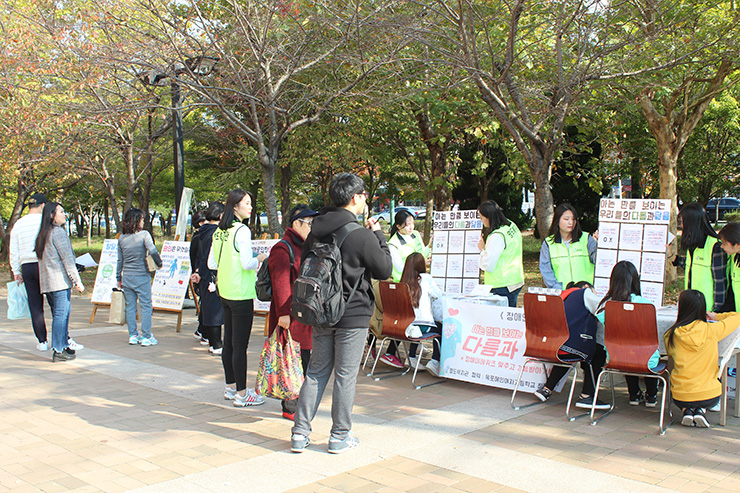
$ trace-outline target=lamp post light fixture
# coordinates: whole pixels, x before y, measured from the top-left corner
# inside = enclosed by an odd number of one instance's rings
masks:
[[[219,58],[208,56],[199,56],[185,59],[184,63],[178,62],[170,66],[165,73],[153,70],[140,73],[138,77],[145,85],[162,86],[166,85],[161,82],[170,78],[172,116],[173,120],[173,158],[175,202],[176,213],[179,217],[180,203],[184,187],[184,143],[180,85],[177,78],[181,75],[190,73],[198,77],[206,76],[212,73]]]

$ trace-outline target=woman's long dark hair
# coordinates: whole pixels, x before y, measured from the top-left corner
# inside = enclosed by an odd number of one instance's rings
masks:
[[[674,340],[675,329],[682,326],[688,325],[695,321],[699,320],[705,322],[707,321],[706,312],[706,301],[702,292],[690,289],[682,292],[679,297],[678,302],[678,313],[676,322],[665,332],[668,334],[668,346],[673,348]]]
[[[399,229],[405,225],[406,221],[409,217],[414,218],[413,214],[406,209],[399,209],[396,213],[394,218],[394,222],[392,226],[391,226],[389,239],[396,235],[400,234]]]
[[[501,227],[511,223],[496,202],[492,200],[487,200],[480,204],[478,208],[478,213],[489,221],[490,225],[488,228],[484,228],[483,232],[485,239],[494,231]]]
[[[691,203],[685,205],[679,213],[682,223],[682,227],[681,248],[688,252],[698,248],[703,248],[705,244],[707,237],[710,236],[717,238],[718,236],[709,222],[707,214],[704,208],[699,203]]]
[[[141,230],[140,223],[144,216],[143,211],[137,208],[132,208],[127,211],[121,224],[121,228],[122,234],[134,234]]]
[[[400,282],[408,285],[411,295],[412,304],[415,308],[419,308],[419,303],[421,296],[421,288],[420,283],[421,277],[420,273],[426,273],[426,263],[423,255],[417,252],[414,252],[407,257],[405,262],[403,271],[401,277]]]
[[[597,312],[602,310],[606,302],[611,300],[626,302],[631,301],[631,294],[641,295],[640,278],[636,268],[631,262],[623,260],[617,263],[611,272],[609,289],[607,293],[598,305]]]
[[[575,224],[571,238],[571,243],[579,242],[582,232],[578,218],[577,212],[573,206],[567,203],[563,203],[556,207],[549,232],[549,236],[553,236],[555,243],[561,243],[562,241],[559,225],[560,220],[562,216],[566,211],[570,211],[573,213],[575,220]]]
[[[735,245],[740,244],[740,223],[729,222],[719,231],[718,235],[721,240],[728,243]],[[735,255],[734,259],[736,266],[740,267],[740,255]]]
[[[54,226],[54,218],[57,208],[61,205],[56,202],[46,202],[42,211],[42,219],[38,235],[35,244],[35,252],[39,260],[42,259],[46,244]]]
[[[227,230],[232,227],[233,222],[236,221],[234,210],[235,206],[243,199],[245,195],[249,195],[250,197],[253,209],[253,215],[255,208],[255,201],[252,194],[242,189],[234,189],[227,196],[226,202],[224,206],[224,210],[219,223],[218,227],[223,230]]]

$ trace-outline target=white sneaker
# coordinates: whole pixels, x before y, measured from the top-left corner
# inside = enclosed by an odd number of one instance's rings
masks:
[[[76,351],[84,349],[84,345],[77,343],[70,337],[69,339],[68,337],[68,347],[71,349]]]
[[[36,349],[40,351],[46,351],[49,349],[48,345],[48,341],[43,341],[45,342],[41,342],[36,345]]]
[[[718,401],[718,402],[715,406],[708,408],[708,411],[715,412],[720,412],[721,408],[721,401]]]
[[[246,389],[245,397],[243,397],[237,393],[235,396],[233,404],[234,407],[241,407],[261,405],[265,403],[264,397],[258,395],[251,389]]]
[[[213,347],[209,347],[209,352],[215,355],[221,355],[223,350],[224,349],[220,348],[214,349]]]
[[[228,387],[225,387],[224,395],[224,399],[227,400],[234,400],[237,393],[236,389],[226,386]]]
[[[441,376],[440,375],[440,365],[439,361],[434,360],[430,360],[426,365],[426,369],[432,374],[437,377]]]
[[[157,339],[152,335],[148,338],[142,338],[141,342],[141,346],[143,347],[147,347],[157,345],[158,343]]]
[[[416,357],[409,357],[408,359],[410,367],[415,369],[418,363],[418,358]],[[422,367],[418,368],[421,370],[424,369],[423,365]]]

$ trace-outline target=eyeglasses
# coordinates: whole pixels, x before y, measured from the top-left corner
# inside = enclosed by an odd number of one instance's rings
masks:
[[[309,226],[310,228],[312,225],[313,219],[299,219],[299,221]]]
[[[361,195],[365,197],[367,199],[369,197],[369,193],[367,191],[363,191],[359,193],[356,195]]]

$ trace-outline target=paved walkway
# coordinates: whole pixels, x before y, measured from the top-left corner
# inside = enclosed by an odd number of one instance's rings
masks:
[[[328,391],[315,422],[312,444],[303,455],[289,452],[290,422],[281,417],[279,401],[270,400],[261,407],[237,409],[224,400],[221,362],[193,339],[195,310],[186,311],[182,333],[175,333],[175,316],[155,313],[154,330],[160,345],[148,348],[127,345],[126,328],[107,325],[107,310],[100,310],[94,324],[88,324],[91,308],[88,298],[73,296],[71,334],[86,347],[73,362],[52,363],[48,353],[37,352],[29,321],[7,321],[4,295],[0,305],[0,491],[219,491],[481,491],[640,491],[740,491],[740,419],[729,417],[727,426],[693,430],[674,424],[663,437],[657,435],[657,410],[628,406],[625,388],[619,389],[617,410],[595,427],[582,418],[570,423],[565,418],[562,394],[549,403],[514,412],[509,406],[510,392],[453,381],[418,391],[411,390],[409,376],[376,381],[359,374],[353,431],[360,440],[359,449],[337,456],[326,453],[330,424]],[[256,318],[249,354],[249,382],[254,382],[258,353],[264,340],[262,318]],[[719,415],[710,413],[710,422],[717,423]]]

